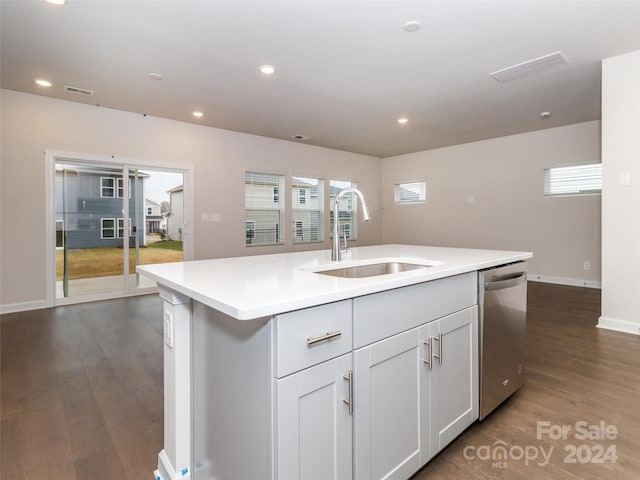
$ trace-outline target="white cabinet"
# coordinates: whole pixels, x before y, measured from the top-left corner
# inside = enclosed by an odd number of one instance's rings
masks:
[[[350,480],[352,476],[352,423],[350,414],[352,354],[350,353],[276,380],[276,478],[283,480],[331,480]]]
[[[272,329],[274,342],[273,354],[275,383],[275,477],[279,480],[315,479],[320,480],[347,480],[352,478],[352,353],[352,300],[348,300],[279,315],[272,320]]]
[[[424,351],[424,356],[421,379],[421,398],[429,400],[422,401],[422,407],[429,405],[429,415],[421,416],[421,438],[429,439],[431,446],[431,452],[427,460],[440,451],[478,418],[479,399],[478,388],[478,326],[477,305],[424,325],[420,330],[420,338]]]
[[[407,479],[478,418],[478,359],[477,298],[475,273],[445,279],[354,299],[354,479]]]
[[[475,272],[250,321],[239,321],[194,300],[192,307],[192,396],[193,462],[191,470],[193,480],[261,478],[279,480],[407,479],[478,417],[478,387],[477,302]]]
[[[380,479],[385,478],[408,479],[420,466],[421,439],[420,434],[421,402],[419,385],[420,365],[420,337],[418,328],[407,331],[354,351],[354,431],[355,479]]]

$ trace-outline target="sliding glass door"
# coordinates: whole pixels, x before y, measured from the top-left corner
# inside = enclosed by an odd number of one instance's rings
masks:
[[[147,278],[136,273],[136,266],[142,265],[183,261],[184,253],[183,245],[185,224],[184,207],[184,182],[183,173],[146,169],[141,170],[131,168],[128,173],[131,178],[136,179],[133,183],[137,186],[133,192],[133,197],[142,207],[132,212],[132,223],[135,240],[131,244],[128,257],[129,281],[129,289],[135,289],[155,287],[155,283]]]
[[[136,168],[108,162],[85,162],[65,159],[55,161],[55,249],[56,295],[57,303],[65,299],[90,299],[116,296],[154,287],[154,283],[136,273],[136,265],[183,261],[184,206],[183,196],[184,172]]]

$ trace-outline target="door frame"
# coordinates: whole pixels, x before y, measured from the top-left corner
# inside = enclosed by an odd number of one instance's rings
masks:
[[[50,150],[45,150],[45,197],[46,273],[46,307],[114,298],[139,295],[157,291],[157,288],[131,290],[118,292],[74,297],[56,298],[56,166],[57,162],[81,163],[86,165],[107,166],[122,168],[126,173],[131,169],[143,169],[173,172],[183,174],[183,191],[184,199],[183,210],[184,220],[183,261],[193,260],[193,198],[194,168],[192,164],[171,163],[149,160],[134,159],[109,155],[100,155]],[[126,268],[129,256],[125,255],[124,259]]]

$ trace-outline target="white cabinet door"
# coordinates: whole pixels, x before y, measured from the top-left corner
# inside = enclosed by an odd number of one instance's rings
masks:
[[[424,344],[431,354],[431,369],[426,363],[424,371],[427,375],[422,382],[428,378],[430,398],[430,420],[428,425],[422,424],[423,435],[430,431],[431,445],[431,456],[436,454],[461,433],[478,418],[478,325],[477,307],[475,306],[430,323],[420,329],[421,340],[430,344]]]
[[[349,405],[350,395],[350,379],[352,353],[350,353],[280,379],[276,379],[276,425],[275,478],[279,480],[309,480],[352,479],[352,423]]]
[[[380,341],[354,352],[354,423],[355,479],[407,479],[420,468],[420,409],[419,386],[420,340],[418,327],[408,331]]]

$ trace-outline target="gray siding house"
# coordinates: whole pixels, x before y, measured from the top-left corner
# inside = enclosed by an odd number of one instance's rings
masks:
[[[139,174],[129,176],[129,219],[123,218],[123,205],[124,189],[122,172],[117,169],[66,167],[56,170],[56,240],[58,248],[66,247],[72,249],[122,246],[124,239],[128,239],[131,247],[135,246],[137,236],[138,245],[145,245],[144,181],[149,175]]]

